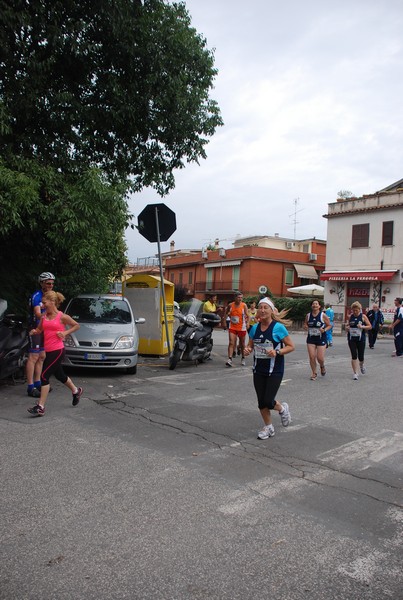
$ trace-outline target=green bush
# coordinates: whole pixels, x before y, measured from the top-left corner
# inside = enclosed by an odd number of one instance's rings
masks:
[[[312,302],[312,298],[292,298],[285,297],[281,298],[275,298],[275,305],[279,311],[285,309],[289,310],[287,317],[294,322],[300,322],[305,320],[306,314],[310,312]]]

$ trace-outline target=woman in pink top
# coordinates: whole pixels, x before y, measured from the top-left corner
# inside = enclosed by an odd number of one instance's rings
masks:
[[[45,405],[50,388],[49,381],[50,376],[54,375],[57,379],[71,390],[73,397],[72,403],[74,407],[78,404],[83,391],[81,387],[77,388],[70,378],[65,373],[62,366],[62,362],[65,350],[64,347],[64,340],[66,336],[80,328],[79,324],[69,316],[58,310],[58,308],[65,298],[62,294],[50,290],[43,295],[42,302],[45,312],[37,328],[30,331],[30,335],[35,335],[44,332],[44,347],[46,354],[41,377],[41,395],[38,401],[38,404],[28,410],[28,412],[36,416],[43,416],[45,411]],[[70,326],[68,330],[64,329],[66,325]]]

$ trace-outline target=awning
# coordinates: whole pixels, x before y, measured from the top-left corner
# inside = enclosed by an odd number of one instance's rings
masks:
[[[237,266],[241,265],[242,260],[236,260],[232,261],[225,261],[213,263],[205,263],[204,266],[206,269],[209,268],[215,268],[226,267]]]
[[[323,281],[343,281],[350,282],[348,281],[357,282],[380,281],[390,281],[396,273],[396,270],[388,270],[370,271],[364,270],[362,271],[350,271],[340,272],[336,271],[334,272],[328,271],[322,272],[320,279]]]
[[[294,267],[296,271],[299,278],[310,279],[318,279],[318,275],[314,267],[311,265],[303,264],[305,265],[295,264],[294,263]]]

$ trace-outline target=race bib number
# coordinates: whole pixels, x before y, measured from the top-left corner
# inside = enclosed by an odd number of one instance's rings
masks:
[[[321,328],[311,328],[309,331],[310,336],[313,337],[320,337],[322,333],[320,329]]]
[[[361,336],[361,331],[359,328],[351,327],[350,328],[350,336],[356,338],[360,338]]]
[[[236,324],[240,323],[239,322],[239,316],[231,316],[231,323]]]
[[[271,347],[272,346],[268,343],[260,344],[255,343],[254,346],[254,355],[256,359],[268,359],[272,358],[267,355],[267,349],[268,351]]]

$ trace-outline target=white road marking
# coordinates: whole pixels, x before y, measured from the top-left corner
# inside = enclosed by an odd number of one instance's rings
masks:
[[[372,438],[364,437],[328,451],[318,456],[319,459],[325,462],[330,462],[337,461],[338,465],[346,466],[361,460],[365,462],[364,468],[368,468],[368,461],[371,463],[379,463],[388,458],[398,453],[403,451],[403,434],[398,432],[384,430]]]

